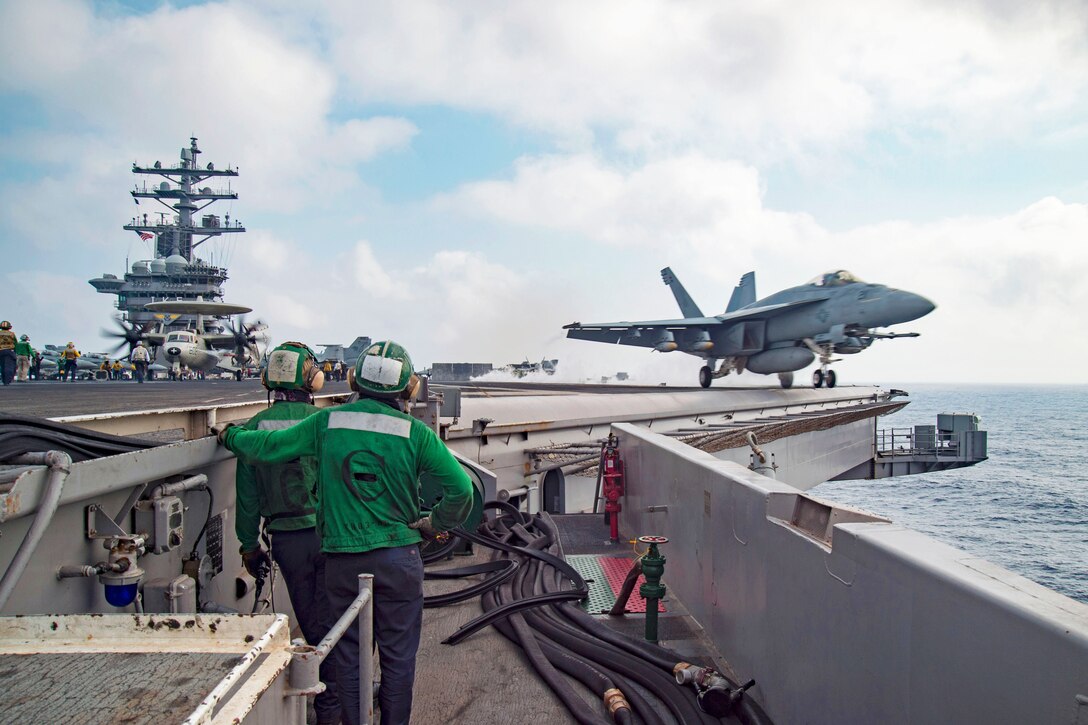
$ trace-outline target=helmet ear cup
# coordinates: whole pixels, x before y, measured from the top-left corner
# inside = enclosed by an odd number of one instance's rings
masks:
[[[267,379],[267,368],[261,370],[260,379],[261,384],[266,388],[269,387]]]
[[[308,390],[312,393],[317,393],[324,387],[325,377],[323,372],[315,365],[311,367],[312,372],[308,382]]]
[[[402,400],[409,401],[415,400],[419,392],[421,385],[421,380],[419,376],[412,372],[408,384],[401,393],[400,396]]]
[[[361,392],[356,380],[355,370],[355,366],[350,366],[347,372],[347,376],[349,384],[349,389],[357,394]]]

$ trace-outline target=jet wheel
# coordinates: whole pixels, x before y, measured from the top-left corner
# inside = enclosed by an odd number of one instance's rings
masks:
[[[837,380],[834,370],[828,370],[825,377],[826,385],[827,388],[835,388]]]
[[[703,366],[699,372],[699,382],[702,388],[709,388],[712,382],[712,372],[709,366]]]
[[[814,371],[812,378],[814,388],[819,388],[823,386],[824,380],[824,373],[822,369],[818,369]]]

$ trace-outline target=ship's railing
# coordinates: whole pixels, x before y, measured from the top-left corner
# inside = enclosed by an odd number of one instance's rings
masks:
[[[962,436],[958,433],[943,431],[920,431],[915,428],[890,428],[878,430],[876,434],[876,450],[880,456],[893,456],[897,455],[910,456],[925,454],[937,456],[959,457]]]

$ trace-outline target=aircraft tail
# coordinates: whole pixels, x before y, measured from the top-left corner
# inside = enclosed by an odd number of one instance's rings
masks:
[[[755,276],[754,271],[750,271],[742,276],[740,281],[733,291],[726,310],[727,313],[735,311],[756,302]]]
[[[667,267],[661,270],[662,281],[669,286],[680,308],[682,314],[686,317],[704,317],[702,312],[692,299],[678,279],[676,278],[671,269]]]

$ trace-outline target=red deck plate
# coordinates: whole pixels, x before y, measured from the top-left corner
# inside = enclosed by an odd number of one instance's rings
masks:
[[[625,579],[633,564],[633,559],[622,557],[610,557],[602,556],[598,558],[598,562],[614,594],[618,597]],[[639,588],[645,581],[644,576],[640,574],[635,587],[626,605],[626,611],[634,613],[644,613],[646,609],[646,601],[639,593]],[[658,605],[658,612],[666,612],[663,603],[659,600]]]

